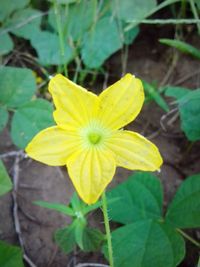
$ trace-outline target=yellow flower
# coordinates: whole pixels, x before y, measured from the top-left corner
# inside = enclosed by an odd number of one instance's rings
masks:
[[[38,133],[28,145],[26,149],[27,154],[32,158],[36,160],[52,166],[59,166],[66,165],[68,169],[69,175],[76,189],[80,196],[86,203],[91,204],[96,202],[106,187],[111,181],[115,172],[116,166],[123,167],[132,170],[154,171],[160,168],[162,161],[160,154],[156,146],[142,136],[134,132],[123,130],[121,128],[135,119],[140,111],[144,101],[144,93],[141,81],[130,74],[126,74],[123,78],[106,89],[98,96],[77,85],[58,73],[49,83],[49,90],[53,98],[56,109],[53,114],[57,126],[50,127]]]

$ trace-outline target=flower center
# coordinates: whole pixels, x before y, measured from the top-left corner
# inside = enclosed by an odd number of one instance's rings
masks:
[[[99,121],[95,120],[93,120],[84,127],[80,129],[80,137],[82,141],[82,145],[86,148],[100,148],[104,147],[106,141],[110,136],[110,131],[102,125]]]
[[[97,133],[93,132],[88,134],[88,138],[91,144],[95,144],[94,145],[99,143],[100,142],[102,137],[100,133]]]

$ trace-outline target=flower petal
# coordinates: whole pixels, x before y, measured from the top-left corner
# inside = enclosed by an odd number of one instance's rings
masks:
[[[48,165],[55,166],[61,166],[66,164],[67,160],[67,158],[73,154],[73,153],[79,149],[79,146],[80,142],[78,137],[74,134],[75,135],[70,135],[65,131],[64,130],[57,127],[58,126],[54,126],[45,129],[38,133],[32,140],[28,145],[25,150],[28,155],[32,158]]]
[[[163,161],[158,149],[155,145],[142,136],[134,132],[128,131],[117,131],[109,141],[107,145],[108,145],[109,149],[115,152],[117,165],[131,170],[135,170],[154,171],[159,169]]]
[[[113,129],[118,129],[131,122],[137,116],[141,109],[144,101],[144,93],[142,84],[140,80],[136,78],[131,74],[126,74],[123,78],[109,87],[99,95],[100,101],[100,105],[99,116],[100,120],[104,123],[104,125]]]
[[[73,127],[78,127],[86,125],[90,119],[95,116],[98,105],[99,98],[96,95],[77,85],[65,77],[60,74],[58,74],[50,80],[49,86],[49,90],[52,95],[54,103],[56,107],[56,111],[54,113],[54,118],[57,124],[61,127],[69,130],[75,128]]]
[[[108,184],[109,184],[113,177],[115,172],[115,168],[116,164],[112,153],[104,149],[100,150],[93,148],[95,149],[91,149],[84,151],[80,151],[76,154],[72,155],[72,156],[67,162],[67,164],[69,175],[76,189],[83,201],[89,204],[95,203],[98,199]]]

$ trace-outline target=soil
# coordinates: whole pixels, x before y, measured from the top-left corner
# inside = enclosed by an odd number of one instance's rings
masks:
[[[32,201],[39,200],[43,200],[51,202],[68,203],[74,190],[65,168],[50,167],[31,160],[27,158],[20,161],[18,198],[19,210],[19,216],[24,243],[27,253],[37,267],[68,267],[75,266],[75,263],[86,262],[106,263],[103,257],[100,253],[89,253],[87,254],[77,251],[69,255],[62,253],[57,247],[53,240],[53,234],[56,229],[69,224],[70,218],[56,212],[35,206]],[[164,122],[165,130],[161,127],[160,120],[165,113],[154,103],[152,102],[144,106],[141,113],[134,122],[126,128],[142,133],[158,146],[164,159],[164,163],[160,173],[157,173],[163,183],[165,195],[165,207],[169,202],[183,179],[192,174],[200,173],[200,142],[195,143],[192,147],[181,131],[179,118],[170,123],[169,117]],[[162,82],[171,64],[169,60],[172,50],[158,43],[158,39],[163,37],[167,38],[172,37],[173,29],[170,27],[156,27],[144,26],[134,44],[129,47],[129,53],[126,70],[149,82],[155,81],[159,84]],[[18,244],[18,241],[13,221],[13,202],[10,192],[0,199],[0,207],[1,211],[0,216],[0,238],[12,244]],[[181,54],[175,68],[169,78],[168,83],[173,84],[200,68],[199,61],[195,60],[190,57]],[[110,84],[118,79],[121,75],[121,52],[118,52],[107,61],[106,66],[109,73],[109,78],[107,84]],[[189,267],[197,265],[198,257],[198,252],[196,248],[187,242],[187,255],[184,261],[180,265],[180,267]],[[16,150],[11,141],[9,135],[7,128],[0,134],[0,153]],[[176,85],[194,89],[200,86],[200,74],[198,74]],[[110,186],[112,187],[125,180],[131,172],[124,169],[118,168],[113,181]],[[98,210],[90,218],[90,224],[101,226],[102,219],[101,214]],[[200,40],[192,33],[188,30],[187,37],[195,46],[200,48]],[[13,173],[14,158],[6,158],[4,162],[10,174]],[[103,88],[103,80],[100,75],[94,88]],[[196,239],[200,238],[200,230],[188,232]],[[169,104],[173,101],[169,98],[167,100]]]

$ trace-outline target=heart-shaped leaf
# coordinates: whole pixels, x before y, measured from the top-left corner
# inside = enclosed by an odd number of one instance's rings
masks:
[[[11,246],[7,244],[4,242],[0,241],[0,266],[3,267],[24,267],[22,256],[22,252],[21,249],[15,246]]]
[[[0,32],[0,56],[5,55],[12,51],[13,47],[14,47],[13,42],[9,34],[7,33],[1,34]]]
[[[82,58],[85,65],[90,68],[97,68],[101,66],[107,58],[122,47],[122,44],[118,30],[116,21],[110,17],[105,17],[97,21],[97,22],[91,30],[84,35],[83,43],[81,51]]]
[[[135,266],[146,267],[173,267],[177,266],[184,257],[185,249],[184,241],[182,237],[172,228],[168,225],[162,223],[158,223],[152,220],[145,220],[124,226],[112,232],[112,240],[115,265],[117,267],[131,267]],[[104,251],[105,256],[107,257],[107,250],[105,246]]]
[[[31,70],[26,68],[6,67],[1,67],[0,70],[0,82],[1,80],[0,89],[0,104],[2,104],[8,107],[13,108],[18,107],[22,105],[31,99],[34,94],[36,90],[36,83],[35,78],[32,71]]]
[[[52,119],[53,108],[51,104],[47,101],[43,99],[39,99],[32,101],[20,107],[15,113],[12,119],[11,126],[11,136],[14,144],[16,145],[20,148],[25,148],[29,141],[40,131],[54,124],[53,117]]]
[[[173,199],[171,204],[169,205],[166,216],[166,220],[171,223],[174,227],[181,228],[189,228],[200,227],[200,174],[199,174],[187,178],[181,185],[177,191],[174,198]]]
[[[159,179],[150,173],[139,172],[129,177],[129,179],[112,190],[108,193],[109,199],[116,198],[120,199],[115,201],[109,204],[109,217],[114,221],[119,222],[125,224],[134,222],[138,220],[147,219],[160,219],[162,216],[162,201],[163,197],[162,192],[162,187]]]
[[[5,109],[1,107],[0,108],[0,132],[3,130],[6,125],[8,121],[9,115],[6,109]]]

